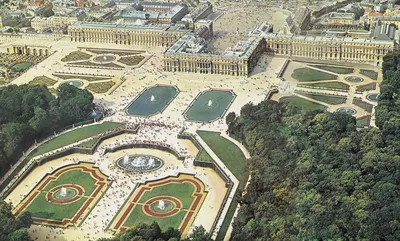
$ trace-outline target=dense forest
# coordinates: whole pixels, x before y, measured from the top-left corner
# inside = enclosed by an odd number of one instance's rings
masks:
[[[32,219],[29,213],[25,212],[16,218],[11,212],[11,206],[4,201],[0,199],[0,241],[29,241],[31,240],[27,231],[27,227],[28,229],[32,223]]]
[[[37,140],[48,136],[55,131],[68,125],[84,120],[88,118],[88,113],[93,109],[93,96],[89,91],[80,89],[70,85],[61,85],[57,90],[57,97],[53,96],[45,86],[35,85],[10,85],[0,89],[0,175],[4,174],[9,168],[11,163],[20,157],[21,153]]]
[[[268,100],[256,105],[248,104],[243,107],[239,117],[230,116],[228,121],[230,134],[242,141],[253,155],[249,162],[252,173],[250,183],[245,193],[240,199],[241,206],[238,216],[235,220],[232,241],[251,240],[400,240],[400,197],[399,193],[400,171],[400,53],[395,53],[385,57],[383,67],[384,80],[381,85],[381,93],[376,111],[376,122],[379,129],[375,128],[356,130],[355,120],[352,116],[342,113],[304,112],[298,108],[287,106]]]

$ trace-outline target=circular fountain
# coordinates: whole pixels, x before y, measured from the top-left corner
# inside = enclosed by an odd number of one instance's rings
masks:
[[[101,64],[104,64],[113,62],[117,58],[113,55],[100,55],[93,58],[93,61]]]
[[[355,115],[357,112],[354,108],[346,107],[343,107],[339,108],[335,111],[345,113],[352,115]]]
[[[347,76],[349,77],[345,77],[345,80],[349,82],[358,83],[362,82],[365,80],[361,77],[357,76]]]
[[[158,213],[167,213],[174,209],[175,208],[175,204],[172,201],[168,200],[158,200],[158,202],[153,202],[155,203],[150,204],[150,208],[153,212]]]
[[[70,85],[74,86],[78,88],[83,86],[85,84],[81,81],[77,80],[69,80],[71,81],[67,81],[60,84],[63,85]]]
[[[117,166],[122,169],[129,172],[138,172],[151,171],[156,170],[163,166],[163,164],[164,164],[162,160],[156,157],[149,155],[126,155],[117,160]]]
[[[69,200],[73,198],[78,194],[77,191],[77,190],[70,188],[65,187],[61,187],[60,189],[56,191],[53,195],[54,199],[63,201],[64,200]]]
[[[376,102],[377,102],[379,97],[379,93],[371,93],[367,94],[366,98],[371,101]]]

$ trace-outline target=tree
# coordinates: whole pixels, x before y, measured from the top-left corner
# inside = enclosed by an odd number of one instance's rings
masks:
[[[0,240],[5,241],[31,241],[27,231],[27,227],[28,229],[32,223],[32,221],[29,214],[21,214],[22,217],[16,219],[11,211],[11,206],[2,200],[0,200]]]
[[[198,226],[194,228],[192,233],[184,240],[186,241],[212,241],[208,232],[207,233],[203,226]]]

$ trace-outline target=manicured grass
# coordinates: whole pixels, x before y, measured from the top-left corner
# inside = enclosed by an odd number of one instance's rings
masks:
[[[244,187],[248,179],[249,171],[246,159],[240,148],[233,143],[227,139],[221,136],[219,132],[201,131],[197,131],[197,133],[206,143],[211,149],[221,160],[229,169],[241,183],[241,186]]]
[[[353,99],[353,104],[354,104],[359,107],[363,109],[368,112],[372,112],[373,109],[373,105],[363,101],[360,99]]]
[[[103,76],[105,77],[99,76],[94,76],[76,75],[68,75],[58,74],[54,74],[52,75],[65,80],[68,79],[81,79],[86,80],[90,82],[91,81],[96,81],[107,80],[111,79],[111,77]]]
[[[172,228],[178,229],[186,213],[186,211],[180,211],[176,214],[172,216],[163,218],[161,217],[151,217],[142,212],[142,205],[137,205],[132,211],[131,213],[123,225],[129,227],[133,227],[140,223],[145,223],[150,224],[155,221],[157,222],[162,230],[165,231],[170,227],[174,227]]]
[[[295,106],[300,107],[305,110],[323,110],[323,111],[327,109],[327,107],[323,105],[307,100],[300,97],[294,96],[290,96],[292,97],[284,97],[280,99],[280,102],[286,103],[290,106]]]
[[[356,88],[357,91],[364,91],[375,90],[376,88],[376,83],[369,83],[369,84],[358,86]]]
[[[139,55],[134,55],[136,56],[132,56],[124,57],[118,60],[118,62],[122,63],[129,66],[134,66],[140,63],[144,58],[143,56]]]
[[[53,86],[56,82],[57,84],[57,81],[46,76],[42,75],[43,76],[38,76],[33,79],[33,80],[29,82],[29,85],[40,85]]]
[[[221,136],[219,132],[197,131],[197,133],[206,143],[235,176],[240,181],[239,186],[240,190],[244,190],[246,184],[249,176],[249,170],[246,159],[240,148],[230,141],[225,138]],[[235,211],[238,204],[234,199],[229,208],[219,232],[216,239],[218,241],[222,241],[229,227]]]
[[[92,55],[85,53],[81,51],[76,51],[69,53],[69,54],[60,60],[63,62],[68,62],[73,61],[86,60],[93,56]]]
[[[369,116],[364,116],[357,119],[356,122],[356,126],[360,128],[367,126],[369,126],[370,122],[370,116],[368,115]]]
[[[103,82],[91,83],[85,88],[92,92],[97,93],[105,93],[111,89],[115,84],[115,82],[111,81],[105,81],[107,82]]]
[[[17,63],[11,66],[11,71],[16,72],[23,72],[31,67],[34,64],[31,62],[20,62],[18,63]]]
[[[85,191],[83,196],[90,196],[95,189],[96,187],[95,185],[96,181],[89,173],[83,172],[80,170],[70,170],[60,175],[57,180],[55,180],[51,182],[42,190],[47,191],[48,191],[53,188],[60,185],[65,184],[75,184],[79,185],[83,187]]]
[[[337,104],[341,104],[345,102],[347,98],[334,96],[328,95],[318,94],[300,93],[301,95],[317,100],[325,103],[334,105]]]
[[[83,197],[75,202],[68,204],[60,205],[48,202],[46,199],[46,192],[41,192],[32,202],[27,208],[26,211],[30,212],[33,217],[40,218],[44,218],[58,220],[62,220],[65,218],[72,218],[77,212],[83,204],[88,198]]]
[[[374,80],[377,80],[378,78],[378,72],[371,70],[361,69],[360,72],[360,74],[370,78]]]
[[[302,84],[298,86],[305,86],[316,87],[327,88],[338,89],[347,90],[349,89],[349,85],[339,82],[325,82],[321,83],[317,83],[307,84]]]
[[[337,76],[332,74],[327,73],[308,68],[299,68],[294,70],[291,76],[295,79],[301,82],[312,81],[331,80],[336,80],[337,78]]]
[[[85,127],[76,129],[68,132],[57,137],[41,145],[32,152],[27,158],[29,159],[34,157],[51,151],[60,148],[64,146],[69,145],[82,140],[101,133],[113,128],[123,125],[123,123],[107,122],[103,122],[105,123]]]
[[[157,186],[155,187],[150,191],[145,192],[139,201],[139,203],[144,203],[149,199],[159,196],[172,196],[179,199],[182,203],[184,209],[188,209],[190,206],[193,200],[194,199],[192,195],[195,191],[195,187],[190,183],[185,182],[183,183],[171,183],[161,186]]]
[[[349,74],[354,72],[354,70],[353,68],[339,67],[335,66],[319,65],[312,65],[313,67],[328,71],[338,74]]]
[[[95,138],[86,142],[84,142],[78,145],[78,147],[87,148],[92,148],[95,143],[99,140],[99,138]]]
[[[196,157],[196,160],[194,161],[207,162],[213,162],[213,160],[209,154],[203,149],[202,148]]]

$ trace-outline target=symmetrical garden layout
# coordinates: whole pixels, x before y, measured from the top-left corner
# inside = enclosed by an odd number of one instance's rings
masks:
[[[12,212],[17,216],[26,211],[30,212],[35,224],[58,226],[62,227],[73,226],[79,226],[83,221],[108,187],[109,183],[106,176],[91,164],[87,163],[81,163],[63,167],[55,171],[51,174],[46,175]]]
[[[112,229],[118,232],[123,231],[140,223],[151,223],[156,220],[164,231],[169,227],[177,228],[183,235],[187,234],[191,225],[195,218],[206,196],[205,188],[203,183],[192,175],[185,174],[181,174],[177,177],[170,177],[160,180],[152,181],[140,186],[134,192],[126,203],[122,208],[111,225]]]

